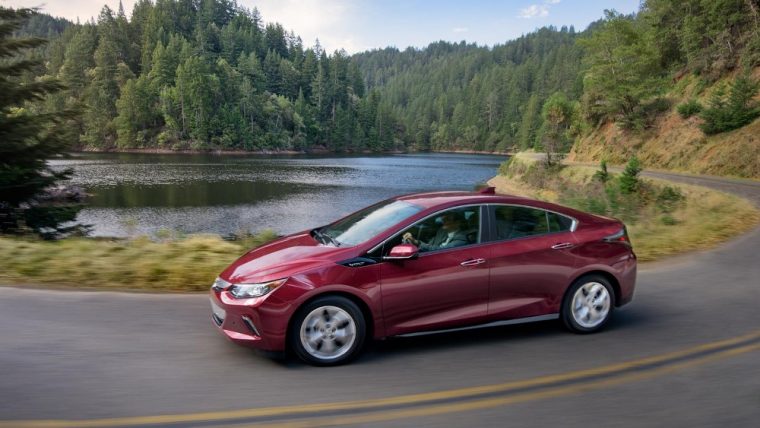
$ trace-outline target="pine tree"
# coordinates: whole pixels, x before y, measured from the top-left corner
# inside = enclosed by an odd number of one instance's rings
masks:
[[[631,194],[637,192],[640,185],[638,176],[642,170],[640,163],[637,157],[633,156],[629,161],[619,179],[621,192],[627,194]]]
[[[56,171],[47,164],[47,160],[68,150],[72,142],[63,130],[75,113],[71,111],[39,112],[37,107],[46,96],[60,91],[63,87],[59,81],[50,78],[24,83],[19,83],[18,76],[40,64],[37,60],[24,59],[24,53],[44,45],[45,40],[37,38],[12,38],[13,33],[35,13],[29,9],[15,10],[0,7],[0,233],[19,233],[29,229],[48,237],[72,231],[71,227],[63,227],[62,223],[73,220],[78,209],[70,204],[51,205],[47,189],[70,176],[71,171]]]

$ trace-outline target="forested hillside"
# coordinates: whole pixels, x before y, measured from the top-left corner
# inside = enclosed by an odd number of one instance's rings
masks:
[[[570,29],[545,28],[491,49],[464,44],[436,43],[421,51],[387,49],[355,55],[369,88],[379,88],[381,98],[391,104],[404,130],[404,140],[413,148],[439,150],[462,149],[491,151],[509,149],[570,150],[572,160],[624,163],[635,154],[649,167],[752,177],[760,177],[760,108],[757,97],[760,75],[760,0],[645,0],[634,16],[607,11],[604,17],[579,34]]]
[[[649,167],[684,170],[692,172],[760,178],[760,107],[757,96],[760,78],[760,0],[646,0],[637,16],[631,17],[608,13],[603,25],[581,42],[587,53],[584,58],[584,90],[581,102],[585,131],[577,136],[571,154],[571,159],[585,161],[609,160],[620,164],[635,154]]]
[[[545,28],[492,47],[440,41],[421,49],[384,48],[349,56],[343,51],[328,53],[318,46],[306,46],[296,35],[229,0],[139,0],[129,17],[104,7],[97,20],[78,25],[42,17],[28,24],[27,34],[51,36],[53,42],[38,54],[47,57],[46,67],[27,79],[43,74],[61,79],[68,90],[49,99],[47,107],[80,109],[82,118],[70,127],[82,148],[111,149],[131,148],[332,151],[449,150],[503,151],[532,148],[555,152],[570,151],[573,159],[622,162],[639,151],[644,165],[760,177],[757,155],[741,156],[748,151],[760,152],[753,128],[760,113],[756,97],[760,56],[760,0],[645,0],[637,14],[622,15],[612,11],[580,33],[571,27]]]
[[[42,52],[47,58],[47,67],[40,73],[60,79],[67,89],[48,101],[51,108],[78,108],[83,114],[70,128],[84,149],[139,148],[253,150],[395,150],[401,142],[395,140],[396,126],[388,108],[381,105],[377,94],[365,94],[364,82],[358,70],[344,50],[329,54],[318,45],[307,49],[299,37],[277,24],[265,24],[257,11],[244,9],[231,0],[139,0],[128,19],[121,6],[117,12],[104,6],[96,21],[67,26]],[[45,30],[30,22],[26,34],[39,35]],[[58,20],[46,19],[49,31],[58,29]]]
[[[370,88],[380,88],[381,98],[392,105],[404,131],[404,139],[411,147],[421,150],[454,150],[503,151],[514,147],[525,148],[533,147],[541,127],[541,109],[548,97],[557,91],[577,100],[583,89],[579,76],[582,54],[581,48],[575,43],[578,36],[573,27],[560,29],[544,28],[506,44],[489,47],[443,42],[433,43],[423,50],[407,49],[403,51],[391,48],[359,54],[354,56]]]

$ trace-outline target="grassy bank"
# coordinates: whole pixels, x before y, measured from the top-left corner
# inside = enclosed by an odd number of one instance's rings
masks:
[[[207,289],[219,272],[248,249],[274,239],[276,235],[269,230],[261,233],[234,241],[227,241],[216,235],[194,235],[184,238],[165,241],[152,241],[145,237],[123,240],[106,240],[86,238],[73,238],[56,241],[45,241],[6,237],[0,238],[0,284],[21,284],[72,287],[80,289],[103,289],[149,291],[199,291]]]
[[[597,168],[582,166],[566,166],[547,171],[535,159],[527,155],[518,154],[500,168],[500,175],[488,182],[500,192],[532,197],[562,204],[586,211],[619,218],[626,222],[635,249],[640,260],[649,261],[680,253],[710,248],[752,228],[760,222],[760,213],[750,202],[734,196],[702,187],[678,184],[654,179],[640,179],[641,187],[637,193],[629,195],[622,194],[616,184],[614,174],[606,184],[594,178]]]

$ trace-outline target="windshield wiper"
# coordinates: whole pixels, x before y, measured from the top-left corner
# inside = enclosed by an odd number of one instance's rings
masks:
[[[327,243],[334,245],[335,247],[339,247],[341,245],[336,239],[329,235],[320,231],[320,229],[314,229],[314,235],[324,244],[329,244]]]

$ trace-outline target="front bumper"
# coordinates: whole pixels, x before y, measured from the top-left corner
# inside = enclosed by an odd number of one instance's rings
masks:
[[[261,316],[267,311],[263,306],[263,298],[237,299],[231,296],[229,292],[216,290],[212,288],[209,294],[211,306],[211,318],[213,323],[226,338],[237,344],[266,351],[282,351],[285,347],[285,328],[264,320],[267,318]]]

